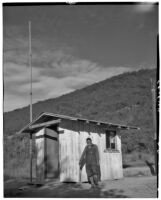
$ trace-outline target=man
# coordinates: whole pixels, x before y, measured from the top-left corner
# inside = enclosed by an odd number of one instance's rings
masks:
[[[81,156],[79,164],[81,170],[83,167],[85,163],[86,165],[86,171],[88,179],[88,180],[91,184],[91,188],[95,188],[98,184],[98,182],[100,178],[100,171],[99,158],[99,154],[97,145],[93,144],[91,138],[87,138],[86,140],[87,144]]]
[[[116,144],[115,140],[115,136],[116,136],[115,132],[111,131],[110,134],[110,148],[112,149],[116,149],[116,147],[115,142]]]

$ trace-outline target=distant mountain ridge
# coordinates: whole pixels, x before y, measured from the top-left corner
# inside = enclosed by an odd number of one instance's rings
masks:
[[[77,117],[87,118],[95,120],[100,120],[114,123],[118,123],[128,125],[137,126],[141,128],[141,131],[138,133],[130,131],[128,134],[121,133],[123,138],[123,147],[124,151],[130,151],[135,149],[139,143],[144,143],[146,148],[153,148],[153,143],[152,139],[153,135],[153,118],[152,107],[151,86],[150,79],[156,80],[156,69],[150,70],[141,70],[137,72],[126,73],[113,77],[92,85],[65,95],[63,95],[54,99],[50,99],[33,104],[33,117],[37,116],[43,112],[49,112]],[[29,122],[29,106],[23,108],[8,112],[4,113],[4,136],[13,134],[24,126]]]

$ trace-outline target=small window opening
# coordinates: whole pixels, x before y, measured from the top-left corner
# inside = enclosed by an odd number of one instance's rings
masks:
[[[116,131],[106,131],[106,149],[116,150]]]

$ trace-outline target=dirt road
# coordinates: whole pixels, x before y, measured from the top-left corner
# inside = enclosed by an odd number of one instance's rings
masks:
[[[99,189],[90,189],[90,185],[87,183],[61,183],[54,181],[47,181],[43,186],[39,187],[38,187],[34,185],[27,185],[25,180],[18,181],[14,180],[9,180],[5,182],[4,187],[4,196],[7,197],[64,197],[62,198],[69,197],[84,197],[88,198],[92,197],[92,198],[96,197],[105,198],[109,197],[110,198],[156,198],[157,196],[157,181],[156,176],[151,176],[145,177],[126,177],[125,178],[120,180],[106,181],[101,182],[100,185]]]

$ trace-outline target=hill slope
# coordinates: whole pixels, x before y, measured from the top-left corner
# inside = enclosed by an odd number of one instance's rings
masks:
[[[50,112],[92,119],[99,120],[107,121],[115,123],[120,123],[128,125],[139,126],[141,129],[141,131],[132,133],[130,132],[127,134],[122,134],[123,138],[123,147],[124,151],[130,151],[135,149],[138,142],[144,143],[146,147],[151,149],[153,145],[152,141],[153,131],[153,127],[151,89],[150,78],[156,79],[156,70],[141,70],[137,72],[126,73],[103,81],[92,85],[82,89],[60,97],[39,102],[33,105],[33,111],[34,117],[38,115],[43,112]],[[29,122],[29,106],[24,108],[18,109],[10,112],[4,113],[4,132],[5,136],[13,134],[20,129]]]

